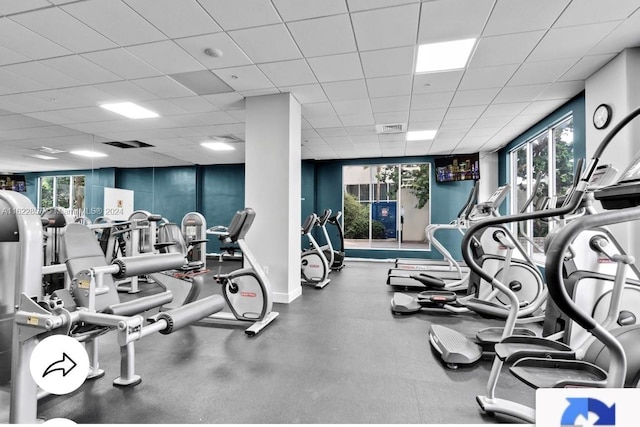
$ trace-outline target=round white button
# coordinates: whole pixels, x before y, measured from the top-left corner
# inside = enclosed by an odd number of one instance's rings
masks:
[[[72,392],[81,386],[85,381],[89,371],[89,358],[84,346],[74,339],[64,335],[52,335],[41,341],[33,351],[30,362],[30,369],[33,380],[44,390],[55,395],[62,395]]]

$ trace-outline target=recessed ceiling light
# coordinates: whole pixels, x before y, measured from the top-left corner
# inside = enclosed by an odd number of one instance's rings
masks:
[[[216,151],[227,151],[234,150],[236,149],[232,146],[221,142],[205,142],[201,143],[201,145],[206,148]]]
[[[34,155],[29,155],[29,157],[38,158],[38,159],[47,160],[54,160],[59,158],[51,156],[50,156],[38,154],[32,154]]]
[[[96,158],[103,157],[107,157],[107,154],[89,150],[75,150],[77,151],[72,151],[69,153],[76,155],[85,157]]]
[[[132,119],[154,118],[160,116],[156,113],[151,111],[131,102],[123,102],[123,103],[102,104],[100,107]]]
[[[424,44],[419,46],[416,64],[416,73],[456,70],[461,69],[465,67],[475,44],[476,38],[459,40],[446,42]]]
[[[406,136],[407,141],[411,141],[432,140],[435,136],[438,130],[425,130],[421,131],[411,131],[407,132],[407,138]]]

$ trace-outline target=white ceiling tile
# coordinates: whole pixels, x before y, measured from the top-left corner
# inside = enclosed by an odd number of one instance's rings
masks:
[[[412,91],[412,86],[413,76],[409,74],[408,75],[385,77],[373,78],[366,79],[366,83],[368,88],[370,98],[394,96],[411,95]]]
[[[277,86],[290,86],[317,83],[317,81],[306,61],[302,59],[297,60],[261,64],[258,66],[263,73]]]
[[[560,81],[585,80],[596,71],[605,65],[617,55],[614,54],[604,54],[600,55],[596,55],[583,57],[558,79]]]
[[[511,120],[508,124],[508,127],[512,128],[511,132],[516,135],[519,134],[519,129],[526,129],[530,127],[535,124],[546,116],[542,115],[519,115]],[[500,132],[507,132],[504,129]]]
[[[339,101],[363,99],[369,98],[368,97],[366,85],[364,79],[336,82],[323,83],[322,86],[328,98],[332,101]]]
[[[361,135],[359,136],[351,136],[351,140],[353,144],[358,145],[364,146],[368,145],[373,146],[379,146],[379,143],[377,135]]]
[[[478,41],[476,49],[469,63],[468,68],[474,68],[489,67],[501,65],[518,64],[525,60],[544,35],[545,31],[534,31],[530,32],[488,37],[483,37]]]
[[[466,130],[470,129],[473,125],[477,119],[449,119],[445,118],[442,122],[440,129],[445,130]]]
[[[515,103],[510,103],[492,104],[488,106],[482,115],[484,117],[502,117],[515,116],[524,110],[529,104],[529,102],[517,102]]]
[[[273,87],[273,85],[256,65],[249,65],[247,66],[228,68],[214,71],[214,73],[228,85],[237,91],[261,89],[265,89]]]
[[[399,48],[362,52],[360,54],[365,76],[369,78],[391,76],[404,75],[413,73],[414,54],[415,47],[404,47]]]
[[[374,113],[390,112],[403,111],[408,111],[410,103],[411,97],[409,96],[401,96],[397,97],[393,97],[377,98],[371,100],[371,108]]]
[[[503,88],[499,94],[495,98],[494,103],[498,104],[501,103],[508,103],[534,101],[550,84],[535,84],[533,85],[512,86]]]
[[[417,95],[413,96],[411,102],[411,109],[414,110],[433,109],[438,108],[445,108],[449,107],[455,92],[437,92],[439,93]]]
[[[570,0],[538,0],[534,1],[526,0],[498,0],[492,12],[489,20],[483,32],[483,36],[487,36],[518,33],[537,30],[545,30],[551,27],[560,14],[570,2]]]
[[[475,119],[481,116],[487,107],[484,106],[467,106],[463,107],[455,107],[449,108],[446,114],[446,120],[467,119]]]
[[[375,120],[372,112],[362,112],[357,114],[347,115],[340,115],[340,120],[343,125],[347,127],[351,126],[351,127],[371,125],[375,124]]]
[[[347,115],[368,114],[372,114],[372,107],[368,99],[359,99],[361,100],[343,101],[338,101],[332,102],[333,107],[338,115]],[[346,135],[346,130],[343,130],[345,133]],[[324,137],[326,135],[320,134]]]
[[[329,128],[319,129],[317,133],[320,137],[325,138],[325,141],[325,142],[329,143],[326,139],[326,138],[331,137],[344,137],[348,136],[347,132],[346,131],[343,127],[338,127],[334,128]],[[347,140],[349,140],[348,137]]]
[[[491,102],[500,91],[500,88],[491,88],[487,89],[483,89],[462,91],[458,91],[455,95],[450,105],[454,107],[462,106],[487,105],[491,103]]]
[[[82,85],[83,82],[44,65],[40,62],[33,61],[17,64],[4,66],[3,69],[40,83],[48,87],[57,88],[55,87],[61,88],[71,86]]]
[[[316,130],[314,129],[302,129],[301,136],[304,141],[304,139],[315,138],[320,138],[320,136]]]
[[[361,136],[370,135],[368,136],[374,135],[377,142],[377,133],[375,127],[376,126],[367,125],[363,126],[346,126],[347,133],[351,136],[353,141],[353,136]]]
[[[273,0],[273,2],[283,20],[288,21],[299,20],[320,17],[338,14],[347,13],[348,11],[344,0],[324,0],[320,2],[313,0]]]
[[[11,19],[16,22],[65,48],[77,53],[116,47],[116,44],[111,41],[88,26],[58,8],[49,8],[27,13],[13,16]]]
[[[132,80],[130,82],[161,98],[172,98],[192,96],[195,94],[194,93],[169,77],[165,76],[160,76],[158,77],[154,77]]]
[[[221,29],[195,0],[182,0],[179,2],[172,0],[124,0],[128,5],[134,9],[147,20],[170,38],[188,37],[191,36],[210,33],[221,31]]]
[[[62,9],[88,25],[121,46],[148,43],[168,38],[132,9],[120,0],[112,0],[107,2],[99,0],[90,0],[61,6]]]
[[[406,143],[406,133],[398,133],[396,134],[380,134],[379,137],[380,147],[397,147],[399,143]]]
[[[0,45],[15,52],[33,59],[39,59],[65,55],[73,52],[24,27],[9,19],[0,19]]]
[[[232,31],[228,33],[233,39],[244,51],[254,63],[259,63],[281,61],[301,58],[301,54],[286,28],[284,24],[271,25],[247,29]]]
[[[347,136],[337,136],[333,137],[324,137],[325,142],[332,147],[335,146],[352,145],[350,138]]]
[[[550,83],[555,81],[575,64],[579,58],[565,58],[551,61],[524,62],[509,81],[506,86],[511,86],[526,85],[542,83]]]
[[[0,15],[7,15],[28,11],[50,6],[52,5],[46,0],[5,0],[0,3]]]
[[[447,109],[430,109],[428,110],[412,110],[410,113],[408,130],[420,130],[435,129],[439,128]]]
[[[48,89],[48,87],[42,84],[29,79],[17,74],[10,72],[4,68],[0,68],[0,94],[6,94]]]
[[[206,95],[202,96],[202,97],[211,104],[221,109],[226,111],[231,110],[244,109],[245,105],[245,101],[242,96],[235,92],[231,92],[225,93]]]
[[[493,7],[494,0],[478,0],[471,2],[464,0],[450,0],[446,1],[437,1],[423,2],[420,18],[420,27],[418,37],[418,44],[439,42],[479,37]]]
[[[288,28],[300,49],[305,57],[309,57],[329,55],[352,52],[357,50],[350,19],[348,14],[334,16],[287,23]]]
[[[510,116],[506,117],[482,117],[478,119],[474,125],[474,129],[482,129],[487,128],[491,129],[496,128],[501,128],[511,121],[513,117]]]
[[[459,87],[460,90],[467,90],[503,87],[518,68],[518,64],[513,64],[494,67],[477,68],[467,69],[465,72]]]
[[[121,81],[117,82],[114,82],[98,84],[95,85],[96,88],[110,95],[110,98],[101,100],[103,102],[126,102],[128,101],[133,102],[156,99],[158,98],[158,96],[129,81]]]
[[[409,114],[408,110],[403,112],[394,112],[374,113],[374,119],[377,124],[400,123],[407,123],[409,119]]]
[[[520,114],[525,115],[538,115],[543,114],[548,115],[565,102],[562,100],[546,100],[542,101],[535,101],[531,103],[525,108],[521,110]]]
[[[420,4],[410,4],[408,5],[369,11],[352,13],[351,17],[359,51],[375,50],[387,48],[391,48],[411,45],[414,46],[416,42]]]
[[[628,47],[637,46],[640,35],[640,9],[633,14],[633,15],[623,22],[600,41],[589,53],[589,55],[606,54],[617,53]]]
[[[490,127],[479,128],[474,126],[467,134],[465,138],[474,138],[476,137],[489,138],[496,134],[500,129],[499,127],[489,128]]]
[[[246,98],[254,96],[259,96],[282,93],[277,88],[273,87],[269,88],[261,89],[243,90],[238,92],[239,93],[244,97]]]
[[[139,105],[150,110],[155,112],[161,116],[177,116],[184,115],[187,113],[176,105],[172,103],[167,100],[161,99],[157,100],[149,100],[140,102]]]
[[[309,58],[308,62],[319,82],[326,82],[348,80],[360,79],[364,77],[360,60],[359,54],[354,52],[345,54],[325,56],[321,57]]]
[[[201,97],[195,96],[190,96],[192,97],[176,98],[169,100],[174,105],[188,113],[196,113],[209,112],[218,110],[218,108],[214,106]]]
[[[116,74],[125,79],[132,79],[156,76],[160,75],[161,73],[123,48],[113,49],[86,53],[81,56],[102,67]]]
[[[413,94],[421,94],[441,92],[455,91],[458,87],[463,76],[464,71],[451,71],[447,72],[427,73],[416,74],[414,78],[413,90]]]
[[[50,126],[50,123],[30,117],[21,115],[5,115],[0,117],[0,131],[15,129],[21,129],[26,128],[46,126]]]
[[[287,86],[283,86],[279,88],[283,92],[290,92],[297,99],[300,104],[313,103],[324,102],[328,100],[322,88],[319,84],[307,84],[309,85]]]
[[[539,100],[544,100],[563,99],[567,100],[573,97],[585,89],[585,82],[581,80],[579,81],[570,81],[558,82],[551,85],[540,94],[536,99]]]
[[[69,56],[54,58],[41,61],[41,64],[66,74],[86,84],[91,84],[122,80],[121,77],[78,55]]]
[[[347,0],[350,12],[359,11],[372,9],[376,9],[394,6],[406,4],[417,3],[421,0]]]
[[[302,105],[302,114],[305,118],[314,117],[320,117],[330,115],[335,115],[335,112],[331,103],[327,102],[320,103],[315,103]]]
[[[307,119],[312,126],[317,129],[321,128],[341,126],[343,124],[336,115],[331,116],[317,117],[313,117]]]
[[[570,4],[555,23],[554,27],[576,26],[595,23],[625,19],[640,7],[636,0],[618,0],[613,4],[596,0],[582,0],[577,2],[575,1]]]
[[[209,13],[224,30],[229,30],[267,25],[281,22],[280,18],[269,0],[236,0],[232,1],[224,0],[199,0],[199,2]]]
[[[62,110],[36,113],[31,113],[30,115],[44,119],[48,117],[57,123],[62,125],[105,121],[114,120],[114,116],[106,110],[95,105],[94,107],[87,107]]]
[[[31,59],[28,57],[20,54],[10,49],[0,46],[0,66],[10,64],[21,62],[28,61]]]
[[[193,57],[210,69],[215,69],[247,65],[253,63],[241,48],[225,33],[219,32],[220,33],[209,34],[179,39],[174,41],[179,45]],[[217,49],[222,52],[222,56],[214,57],[208,55],[204,53],[205,49]]]
[[[170,74],[193,71],[203,70],[205,67],[180,47],[172,41],[163,41],[159,42],[128,47],[127,50],[139,58],[160,71],[166,74]]]
[[[559,59],[570,57],[580,57],[585,55],[599,42],[619,24],[619,22],[605,22],[601,23],[573,27],[555,28],[550,30],[531,53],[528,60],[537,61]]]
[[[204,123],[208,125],[218,125],[234,123],[238,123],[238,119],[229,114],[225,112],[219,111],[211,112],[196,114],[195,116]]]

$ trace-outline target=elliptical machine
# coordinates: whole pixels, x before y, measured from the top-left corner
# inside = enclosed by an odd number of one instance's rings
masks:
[[[344,262],[345,258],[344,241],[344,232],[342,224],[340,221],[342,217],[342,211],[337,211],[335,215],[328,218],[328,223],[334,225],[337,229],[340,242],[340,247],[338,251],[334,248],[333,252],[334,262],[330,265],[330,269],[334,271],[339,271],[345,266]]]
[[[316,288],[323,288],[329,284],[330,280],[328,276],[330,271],[328,260],[325,256],[324,253],[311,233],[314,226],[321,221],[315,213],[311,213],[307,218],[303,224],[301,230],[302,235],[307,236],[312,247],[302,252],[301,257],[301,283],[304,284],[312,285]],[[325,210],[323,217],[325,223],[331,214],[331,210]]]

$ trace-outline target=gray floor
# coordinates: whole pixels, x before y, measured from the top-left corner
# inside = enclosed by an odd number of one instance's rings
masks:
[[[276,304],[280,317],[257,337],[247,337],[240,327],[191,326],[169,336],[152,335],[137,343],[137,370],[144,380],[137,387],[126,389],[113,387],[110,382],[118,373],[118,350],[113,333],[101,338],[102,366],[108,372],[104,378],[88,382],[71,395],[46,397],[39,404],[40,415],[45,418],[64,417],[79,423],[446,423],[474,424],[512,421],[480,415],[474,396],[484,394],[491,359],[454,371],[446,369],[431,350],[426,337],[429,321],[453,326],[471,337],[479,327],[501,323],[468,315],[435,315],[421,314],[399,318],[393,317],[388,306],[393,291],[384,284],[388,264],[351,261],[342,272],[331,273],[332,282],[322,290],[304,286],[302,297],[288,305]],[[529,405],[533,404],[535,393],[504,371],[497,394]],[[217,271],[217,260],[209,260],[212,270]],[[217,286],[208,278],[209,292]],[[239,264],[227,261],[225,267]],[[152,293],[155,285],[146,285]]]

